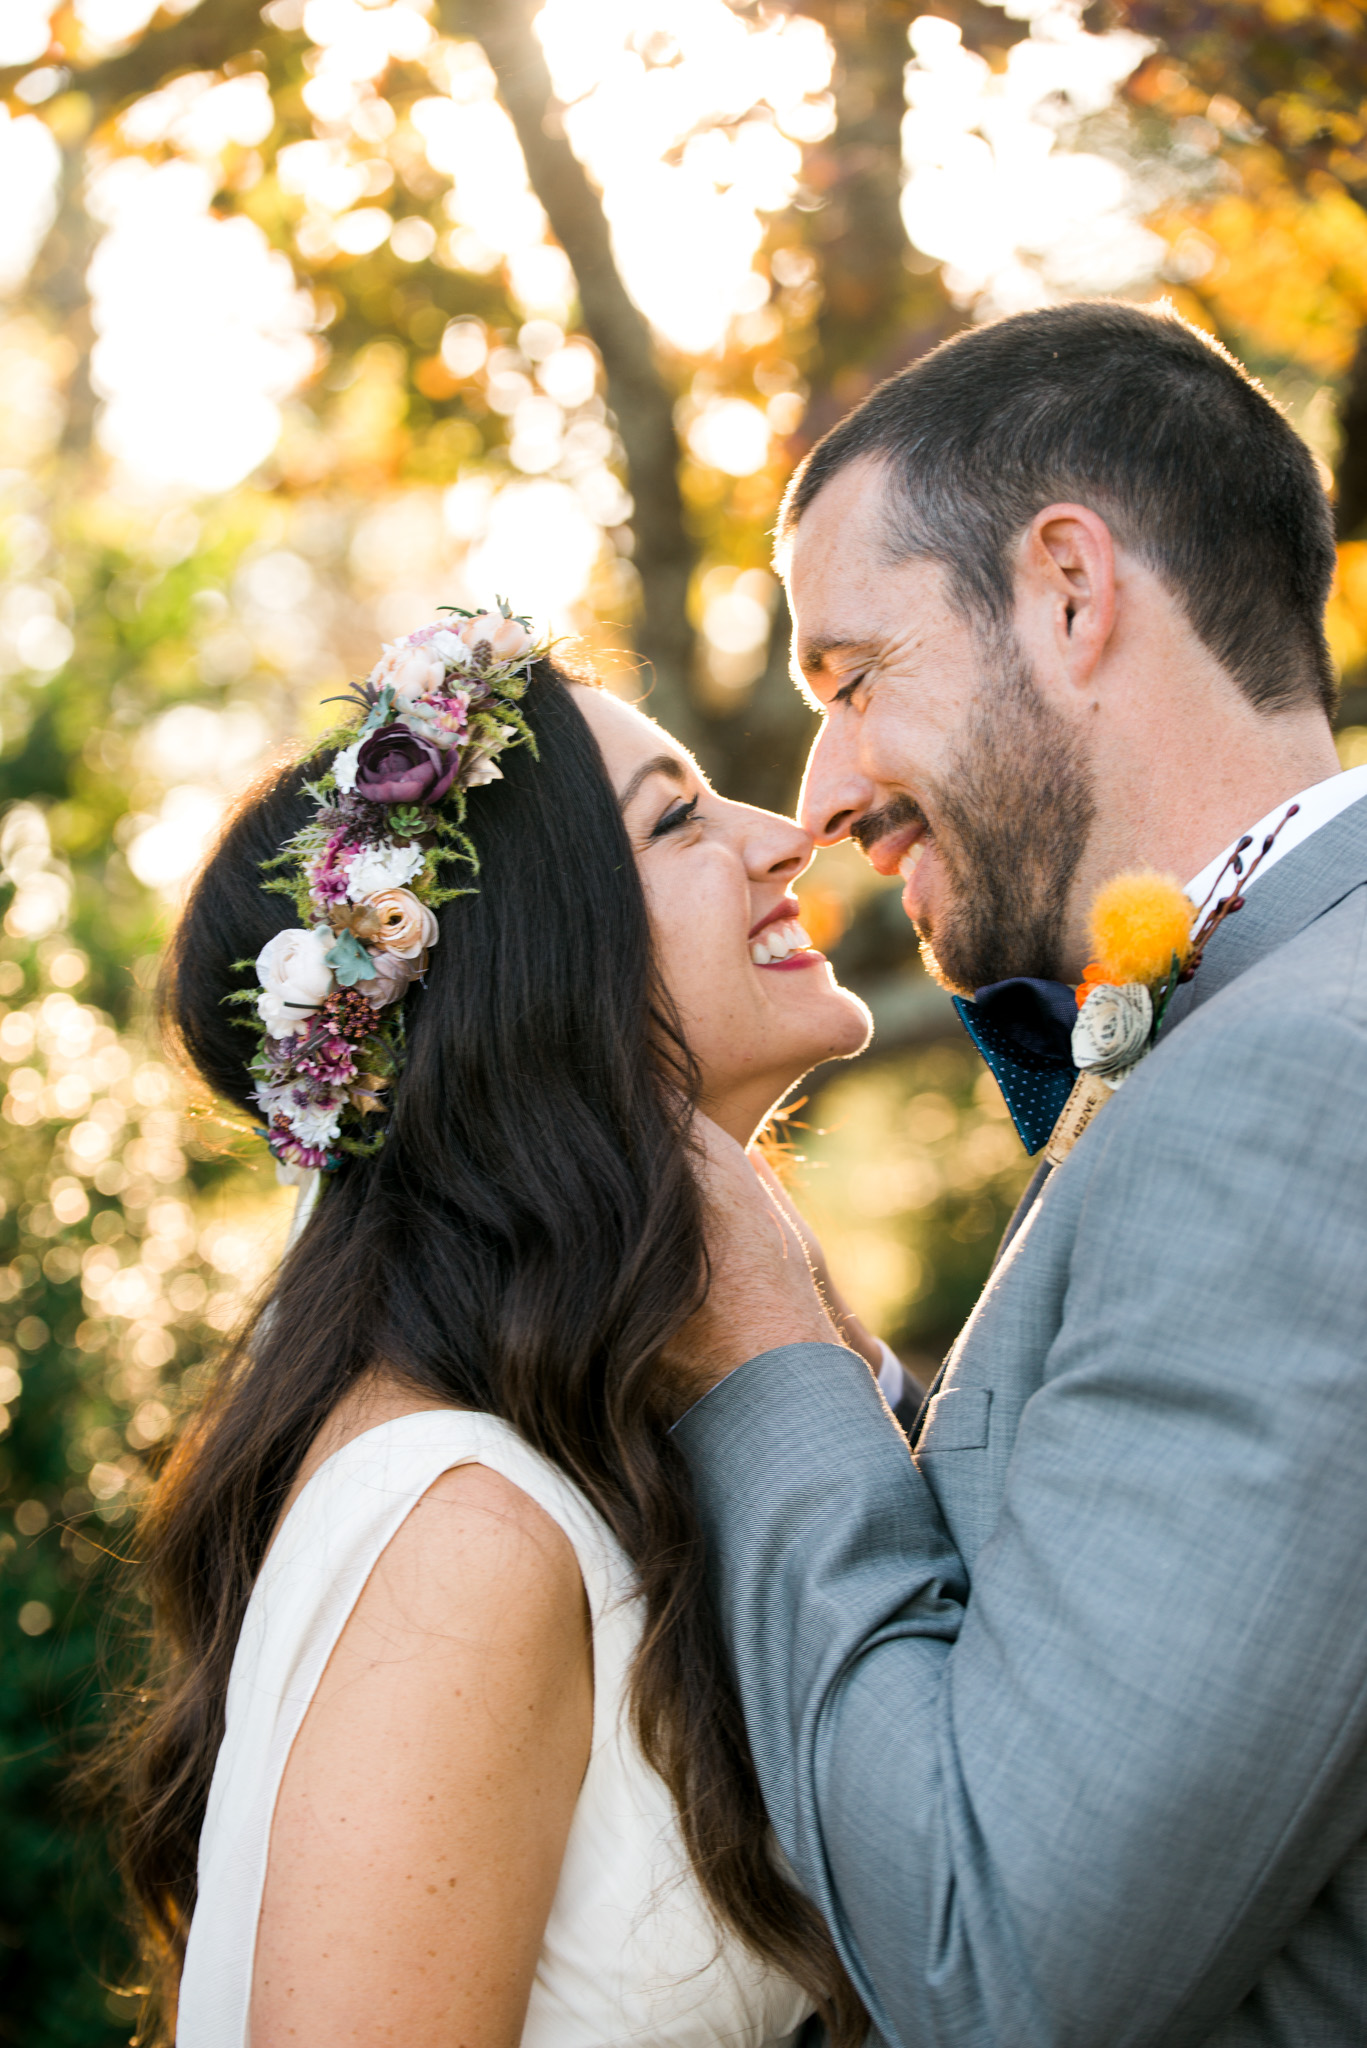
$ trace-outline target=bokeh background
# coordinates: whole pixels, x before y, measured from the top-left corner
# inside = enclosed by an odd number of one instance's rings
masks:
[[[131,1615],[122,1572],[137,1500],[214,1345],[275,1255],[291,1203],[246,1135],[189,1094],[148,1031],[149,994],[169,917],[230,793],[277,748],[321,722],[320,703],[437,605],[505,594],[582,642],[624,693],[641,694],[731,793],[790,807],[812,722],[786,677],[788,626],[768,540],[783,481],[806,447],[878,381],[966,323],[1077,293],[1170,299],[1241,354],[1284,405],[1335,488],[1343,549],[1331,629],[1344,680],[1343,755],[1367,760],[1367,17],[1362,0],[1215,0],[1213,4],[839,0],[173,0],[5,0],[0,9],[0,1050],[4,1079],[0,1220],[0,2040],[34,2048],[99,2048],[129,2039],[137,2011],[105,1848],[62,1793],[71,1752],[106,1713]],[[852,856],[821,857],[804,890],[807,921],[876,1012],[878,1045],[856,1066],[815,1077],[786,1127],[797,1186],[852,1294],[920,1372],[931,1372],[978,1287],[1026,1166],[997,1096],[920,967],[896,899]]]

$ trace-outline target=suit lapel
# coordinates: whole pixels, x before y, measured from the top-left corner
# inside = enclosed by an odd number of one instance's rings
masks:
[[[1173,995],[1161,1032],[1164,1037],[1190,1013],[1328,911],[1367,879],[1367,799],[1362,799],[1319,829],[1252,887],[1242,911],[1226,919],[1212,939],[1196,975]]]
[[[993,1259],[990,1271],[994,1271],[1016,1235],[1023,1225],[1040,1194],[1052,1168],[1051,1162],[1041,1154],[1008,1222]]]

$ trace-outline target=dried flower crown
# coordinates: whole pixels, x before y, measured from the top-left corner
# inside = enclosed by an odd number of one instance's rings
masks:
[[[311,820],[264,867],[266,888],[292,897],[302,922],[270,939],[253,965],[260,986],[230,999],[253,1005],[261,1042],[251,1064],[266,1137],[283,1179],[339,1166],[346,1155],[370,1155],[384,1143],[386,1103],[405,1058],[404,996],[422,976],[439,934],[435,908],[473,889],[442,880],[444,867],[479,871],[476,852],[463,830],[467,791],[502,778],[497,758],[512,745],[535,742],[517,706],[548,643],[536,643],[529,622],[500,601],[497,611],[475,614],[459,610],[388,645],[365,683],[355,687],[356,716],[316,744],[314,755],[337,749],[330,768],[304,789],[317,807]]]

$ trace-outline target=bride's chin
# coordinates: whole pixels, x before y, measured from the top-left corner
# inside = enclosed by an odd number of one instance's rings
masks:
[[[810,1017],[810,1044],[803,1049],[804,1072],[813,1065],[832,1058],[849,1058],[865,1049],[873,1035],[873,1021],[868,1008],[860,998],[844,988],[831,984]]]

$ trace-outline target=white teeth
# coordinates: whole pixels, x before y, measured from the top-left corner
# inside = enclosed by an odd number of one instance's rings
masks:
[[[749,943],[752,962],[758,966],[783,959],[795,952],[811,949],[812,942],[801,924],[794,919],[768,926],[761,936]]]
[[[926,848],[925,840],[919,840],[912,845],[898,863],[898,871],[905,880],[909,880],[923,858]]]

